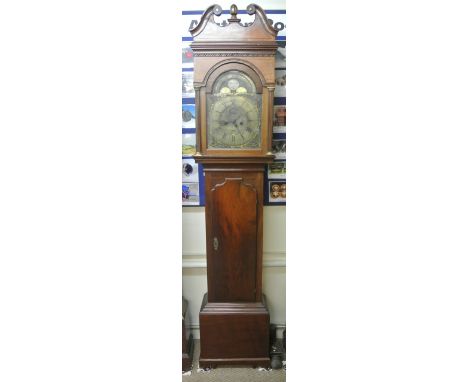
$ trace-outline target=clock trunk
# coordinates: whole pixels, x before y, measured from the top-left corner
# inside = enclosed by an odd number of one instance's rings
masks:
[[[207,195],[206,212],[208,295],[208,302],[227,302],[231,301],[248,302],[261,301],[262,255],[263,178],[264,166],[246,164],[233,168],[227,165],[205,165],[205,195]]]

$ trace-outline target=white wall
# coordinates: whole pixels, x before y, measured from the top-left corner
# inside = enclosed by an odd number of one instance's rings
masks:
[[[270,316],[271,323],[281,325],[286,324],[286,242],[286,206],[264,206],[264,258],[263,281],[263,291],[266,295]],[[204,207],[184,207],[182,215],[183,233],[182,249],[183,279],[183,294],[189,303],[189,317],[195,338],[199,337],[198,329],[199,325],[198,315],[202,299],[207,290],[205,228]]]

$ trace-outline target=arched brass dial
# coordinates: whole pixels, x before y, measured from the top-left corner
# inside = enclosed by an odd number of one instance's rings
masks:
[[[261,139],[261,95],[255,92],[255,87],[251,79],[247,77],[244,73],[237,71],[232,71],[222,74],[214,85],[215,93],[208,96],[208,148],[223,149],[241,149],[256,148],[260,147]]]

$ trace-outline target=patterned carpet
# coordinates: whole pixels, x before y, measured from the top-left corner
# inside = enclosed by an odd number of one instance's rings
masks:
[[[193,367],[190,375],[182,375],[182,382],[285,382],[286,378],[286,372],[284,369],[274,370],[262,370],[246,367],[219,367],[208,371],[198,370],[198,361],[200,349],[199,340],[195,340],[194,346]]]

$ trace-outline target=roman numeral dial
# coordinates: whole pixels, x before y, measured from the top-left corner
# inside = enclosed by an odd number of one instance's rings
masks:
[[[231,71],[220,76],[215,85],[213,94],[207,96],[208,104],[208,148],[229,149],[258,148],[261,143],[261,95],[256,93],[254,84],[246,75],[238,71]]]

